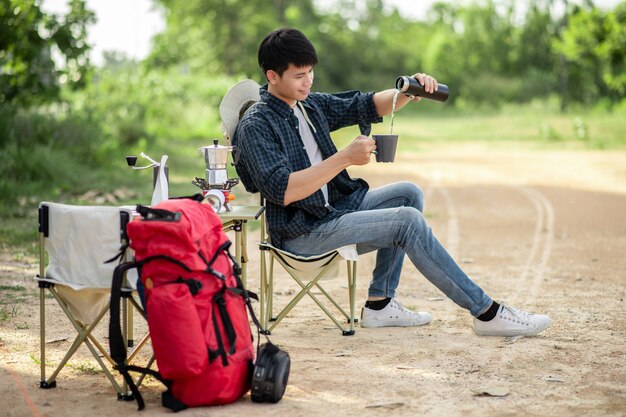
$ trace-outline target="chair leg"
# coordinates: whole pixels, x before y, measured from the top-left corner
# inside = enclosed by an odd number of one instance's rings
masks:
[[[268,332],[267,306],[268,288],[268,275],[266,257],[266,251],[260,250],[260,269],[260,305],[259,312],[261,328],[261,331]]]
[[[276,321],[276,317],[273,314],[273,304],[274,272],[274,258],[270,254],[269,264],[270,262],[269,269],[269,275],[268,282],[269,286],[268,291],[268,321]]]
[[[150,335],[146,334],[133,351],[129,356],[128,354],[127,361],[130,365],[131,364],[135,357],[141,350],[146,343],[150,340]]]
[[[46,378],[46,361],[45,330],[46,323],[45,318],[45,293],[46,289],[41,286],[39,295],[40,299],[40,382],[39,387],[45,389],[52,388],[56,387],[56,381],[52,377],[49,382]]]
[[[46,379],[46,360],[45,331],[46,327],[45,312],[45,291],[50,285],[40,280],[39,284],[40,292],[39,290],[40,312],[40,388],[48,389],[56,387],[56,382],[53,380],[50,384]],[[45,234],[40,230],[39,237],[39,277],[42,278],[45,276]]]
[[[139,388],[141,385],[144,379],[147,375],[142,373],[135,382],[135,385]],[[150,369],[155,360],[155,358],[154,354],[152,354],[145,368]]]
[[[329,262],[318,274],[314,279],[305,284],[294,274],[290,272],[289,268],[285,265],[281,259],[277,257],[277,261],[282,264],[292,277],[300,286],[301,290],[291,301],[278,315],[275,322],[272,325],[269,330],[273,330],[278,324],[295,306],[305,295],[308,295],[324,312],[335,324],[342,332],[344,336],[352,335],[355,333],[353,325],[347,330],[332,314],[311,291],[314,286],[318,288],[337,309],[351,322],[350,317],[332,298],[318,283],[321,278],[331,266],[332,262]]]
[[[131,303],[134,307],[147,322],[147,316],[143,308],[139,303],[139,302],[134,299],[134,297],[130,297],[130,301]]]
[[[298,282],[302,288],[300,292],[288,303],[278,315],[269,329],[270,331],[274,329],[280,322],[307,293],[311,295],[309,292],[314,285],[317,279],[314,280],[305,285],[300,281]],[[319,306],[326,311],[325,307]],[[317,299],[313,296],[314,300]]]
[[[343,310],[343,309],[326,291],[317,281],[315,285],[320,291],[335,307],[346,319],[348,324],[350,321],[351,316]]]
[[[302,288],[300,292],[285,306],[273,321],[272,325],[267,329],[271,332],[280,322],[293,308],[310,290],[317,281],[325,272],[329,267],[330,264],[320,272],[316,278],[311,281],[306,285],[300,280],[292,274],[287,266],[281,258],[277,258],[277,260],[285,269],[298,283]],[[270,288],[273,287],[273,264],[275,256],[270,251],[270,277],[269,275]],[[273,292],[270,290],[268,298],[268,312],[271,316],[271,309],[269,305],[273,297]]]
[[[128,318],[127,339],[127,347],[133,347],[134,345],[134,310],[131,306],[128,310],[127,316]],[[124,302],[128,305],[128,301]]]
[[[61,370],[73,355],[83,342],[86,345],[101,368],[106,376],[109,380],[118,394],[122,395],[126,392],[120,386],[99,356],[98,352],[90,341],[91,332],[109,310],[108,305],[101,311],[93,322],[88,326],[84,326],[77,322],[72,316],[65,303],[54,289],[50,287],[50,291],[56,299],[59,305],[77,332],[78,336],[56,369],[50,377],[47,382],[49,384],[53,383]],[[99,351],[110,361],[113,361],[98,342]]]
[[[350,308],[350,316],[349,320],[350,324],[350,330],[354,331],[355,324],[357,320],[355,316],[356,292],[356,275],[357,261],[347,261],[348,277],[349,302]]]

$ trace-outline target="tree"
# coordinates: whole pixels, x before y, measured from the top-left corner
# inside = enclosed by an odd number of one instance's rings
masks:
[[[560,40],[555,43],[557,50],[563,54],[569,65],[569,77],[572,82],[570,86],[570,96],[577,100],[588,104],[596,101],[602,97],[606,97],[613,102],[623,99],[626,93],[626,2],[619,5],[613,12],[603,12],[597,9],[581,10],[571,16]]]
[[[155,46],[148,61],[149,66],[165,67],[176,65],[195,71],[200,71],[211,74],[220,73],[230,75],[244,74],[250,76],[257,70],[256,55],[259,42],[265,34],[277,27],[290,25],[295,26],[303,22],[313,11],[312,0],[297,0],[293,1],[279,0],[268,1],[262,0],[190,0],[183,2],[168,0],[156,0],[164,9],[168,28],[155,38]]]
[[[87,54],[90,48],[86,41],[88,24],[95,21],[94,14],[86,9],[84,0],[70,0],[70,9],[66,16],[60,17],[43,13],[36,0],[1,0],[0,5],[0,103],[16,102],[22,105],[28,105],[50,101],[58,97],[60,84],[64,83],[76,87],[84,84],[86,74],[90,67]],[[61,64],[59,69],[55,61],[56,55]]]

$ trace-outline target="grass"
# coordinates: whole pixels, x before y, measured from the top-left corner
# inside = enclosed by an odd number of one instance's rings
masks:
[[[68,362],[65,366],[76,370],[84,373],[93,375],[103,373],[101,368],[95,364],[88,362],[84,362],[77,364],[73,364]],[[40,359],[31,353],[29,356],[32,362],[36,365],[40,365],[41,363]],[[58,366],[58,363],[55,363],[48,361],[46,366]]]
[[[20,285],[0,285],[0,306],[0,320],[7,320],[9,316],[12,317],[16,317],[19,311],[19,307],[13,306],[9,315],[7,304],[20,304],[28,297],[27,288]]]
[[[10,307],[6,306],[7,305],[3,305],[1,306],[0,307],[0,321],[8,321],[9,319],[17,317],[19,314],[20,307],[18,305],[14,305]]]
[[[26,288],[20,285],[0,285],[0,291],[16,291],[21,292],[26,291]]]
[[[419,151],[423,145],[430,145],[439,143],[481,142],[512,144],[550,149],[575,148],[608,149],[626,149],[626,110],[616,111],[612,113],[582,113],[562,114],[557,112],[530,110],[524,107],[516,107],[489,114],[464,114],[451,110],[449,114],[442,112],[434,114],[421,114],[415,109],[402,109],[396,116],[394,122],[394,133],[400,134],[403,151]],[[332,135],[341,146],[345,146],[359,133],[357,128],[349,128],[337,132]],[[383,123],[372,126],[372,134],[390,133],[390,118],[386,117]]]
[[[548,104],[534,103],[527,105],[506,107],[500,110],[484,110],[476,109],[464,112],[444,105],[427,101],[400,110],[394,122],[394,131],[401,136],[398,152],[418,152],[428,147],[454,143],[477,142],[507,147],[529,147],[537,149],[626,149],[626,108],[613,111],[581,111],[561,114]],[[48,200],[73,204],[98,204],[79,197],[89,190],[108,192],[122,188],[132,189],[132,195],[121,199],[117,203],[130,205],[148,203],[152,192],[152,170],[132,170],[126,166],[124,155],[114,156],[107,168],[85,172],[83,184],[73,193],[59,193],[54,184],[50,184],[50,192],[43,191],[20,201],[15,207],[4,208],[8,213],[0,217],[0,248],[11,248],[12,252],[34,257],[37,253],[37,206],[39,202]],[[212,144],[212,138],[181,141],[173,139],[162,139],[138,149],[128,150],[128,154],[138,154],[143,151],[157,161],[164,154],[169,155],[170,196],[190,195],[201,191],[190,182],[197,176],[205,177],[205,165],[198,148]],[[359,134],[358,128],[352,127],[331,133],[338,149],[345,147]],[[258,197],[248,194],[239,184],[234,190],[236,204],[256,204]],[[383,123],[372,125],[372,133],[388,133],[390,128],[390,117],[386,117]],[[259,222],[251,222],[250,229],[254,230]],[[229,167],[230,176],[236,176],[234,169]],[[145,161],[140,158],[137,165],[145,165]],[[49,161],[54,165],[63,161]]]
[[[80,372],[92,375],[103,373],[103,370],[97,366],[91,363],[86,362],[83,362],[77,365],[76,365],[69,363],[65,365]]]

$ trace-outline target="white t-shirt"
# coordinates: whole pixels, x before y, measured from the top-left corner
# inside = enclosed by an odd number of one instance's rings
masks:
[[[312,166],[322,161],[323,159],[321,152],[317,143],[314,138],[309,125],[306,120],[299,106],[296,104],[293,110],[299,121],[299,128],[300,136],[304,144],[307,154]],[[328,190],[327,185],[320,187],[327,205],[328,203]]]

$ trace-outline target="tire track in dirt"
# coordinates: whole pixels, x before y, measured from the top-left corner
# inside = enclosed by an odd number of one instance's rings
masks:
[[[460,245],[460,235],[458,217],[451,195],[445,187],[437,187],[437,189],[442,196],[444,201],[444,205],[448,214],[446,242],[446,248],[451,257],[458,262],[459,249]]]
[[[554,222],[555,220],[554,209],[552,205],[543,194],[536,190],[526,187],[519,187],[519,191],[529,199],[535,208],[537,215],[531,248],[517,283],[517,295],[523,288],[526,295],[526,303],[531,304],[535,301],[538,295],[547,270],[547,266],[551,256],[554,239]]]
[[[531,247],[525,262],[522,267],[519,277],[516,281],[516,291],[512,294],[525,294],[527,299],[519,301],[529,304],[534,303],[539,294],[548,269],[554,241],[554,231],[555,215],[553,206],[541,192],[528,187],[518,186],[517,188],[532,204],[536,213],[536,220],[532,238]],[[458,261],[460,246],[460,234],[459,217],[452,196],[447,188],[436,183],[426,189],[425,196],[429,197],[436,192],[442,196],[447,218],[446,249],[452,258]]]

